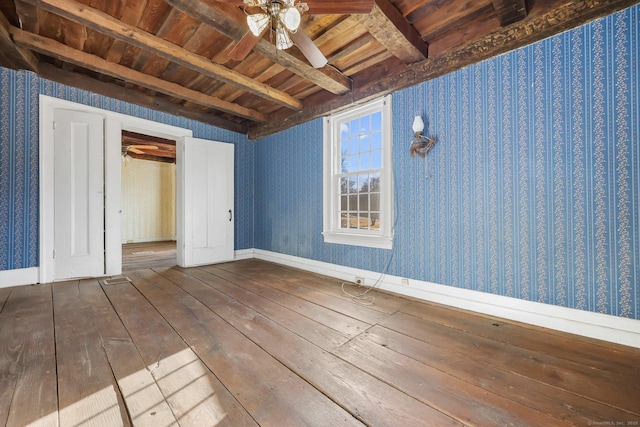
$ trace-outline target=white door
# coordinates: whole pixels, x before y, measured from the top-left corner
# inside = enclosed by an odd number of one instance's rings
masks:
[[[54,115],[54,255],[56,280],[71,278],[104,275],[104,148],[103,117],[99,115],[60,109],[56,109]]]
[[[208,264],[232,260],[234,255],[234,144],[224,143],[184,137],[176,154],[182,156],[182,162],[178,161],[178,176],[177,195],[179,206],[177,210],[178,218],[178,264],[184,267]]]

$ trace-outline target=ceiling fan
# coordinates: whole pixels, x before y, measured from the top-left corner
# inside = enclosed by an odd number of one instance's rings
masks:
[[[314,68],[321,68],[327,64],[327,59],[304,31],[299,30],[302,13],[315,14],[361,14],[368,13],[372,10],[375,0],[308,0],[304,1],[288,0],[242,0],[244,10],[247,16],[247,25],[250,31],[239,41],[229,54],[230,58],[237,61],[243,60],[258,42],[264,32],[269,29],[275,36],[275,47],[281,50],[289,49],[294,43]]]

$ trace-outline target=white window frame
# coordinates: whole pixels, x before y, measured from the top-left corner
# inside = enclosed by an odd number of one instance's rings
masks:
[[[333,243],[387,249],[392,249],[393,243],[393,232],[394,216],[393,201],[392,140],[392,121],[391,94],[387,96],[324,118],[323,135],[323,233],[325,243]],[[340,228],[339,195],[339,176],[341,170],[340,125],[357,117],[374,113],[381,110],[382,116],[382,167],[380,181],[381,190],[380,199],[380,216],[381,226],[379,231],[344,229]]]

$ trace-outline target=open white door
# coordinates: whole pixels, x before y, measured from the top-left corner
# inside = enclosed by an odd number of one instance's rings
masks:
[[[54,242],[55,280],[82,277],[94,277],[103,275],[105,270],[104,251],[104,146],[103,117],[99,115],[61,109],[56,109],[54,113],[54,217],[55,229]]]
[[[185,137],[179,144],[177,155],[182,157],[182,161],[177,162],[177,174],[178,180],[177,191],[178,207],[177,212],[178,234],[177,238],[178,250],[178,265],[185,267],[208,264],[232,260],[234,255],[234,144],[224,143]]]

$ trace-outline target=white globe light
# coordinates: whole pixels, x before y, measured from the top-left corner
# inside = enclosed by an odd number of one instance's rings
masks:
[[[283,27],[280,26],[276,28],[276,48],[282,50],[289,49],[293,44],[293,43],[289,36],[287,32]]]
[[[293,7],[288,8],[283,10],[280,14],[281,19],[287,29],[293,32],[297,30],[299,26],[301,21],[301,17],[300,13],[297,8]]]
[[[415,116],[412,127],[414,132],[415,133],[422,132],[424,129],[424,123],[421,117],[422,116]]]
[[[247,15],[247,23],[250,30],[254,36],[259,36],[263,31],[271,20],[267,14],[254,14],[252,15]]]

